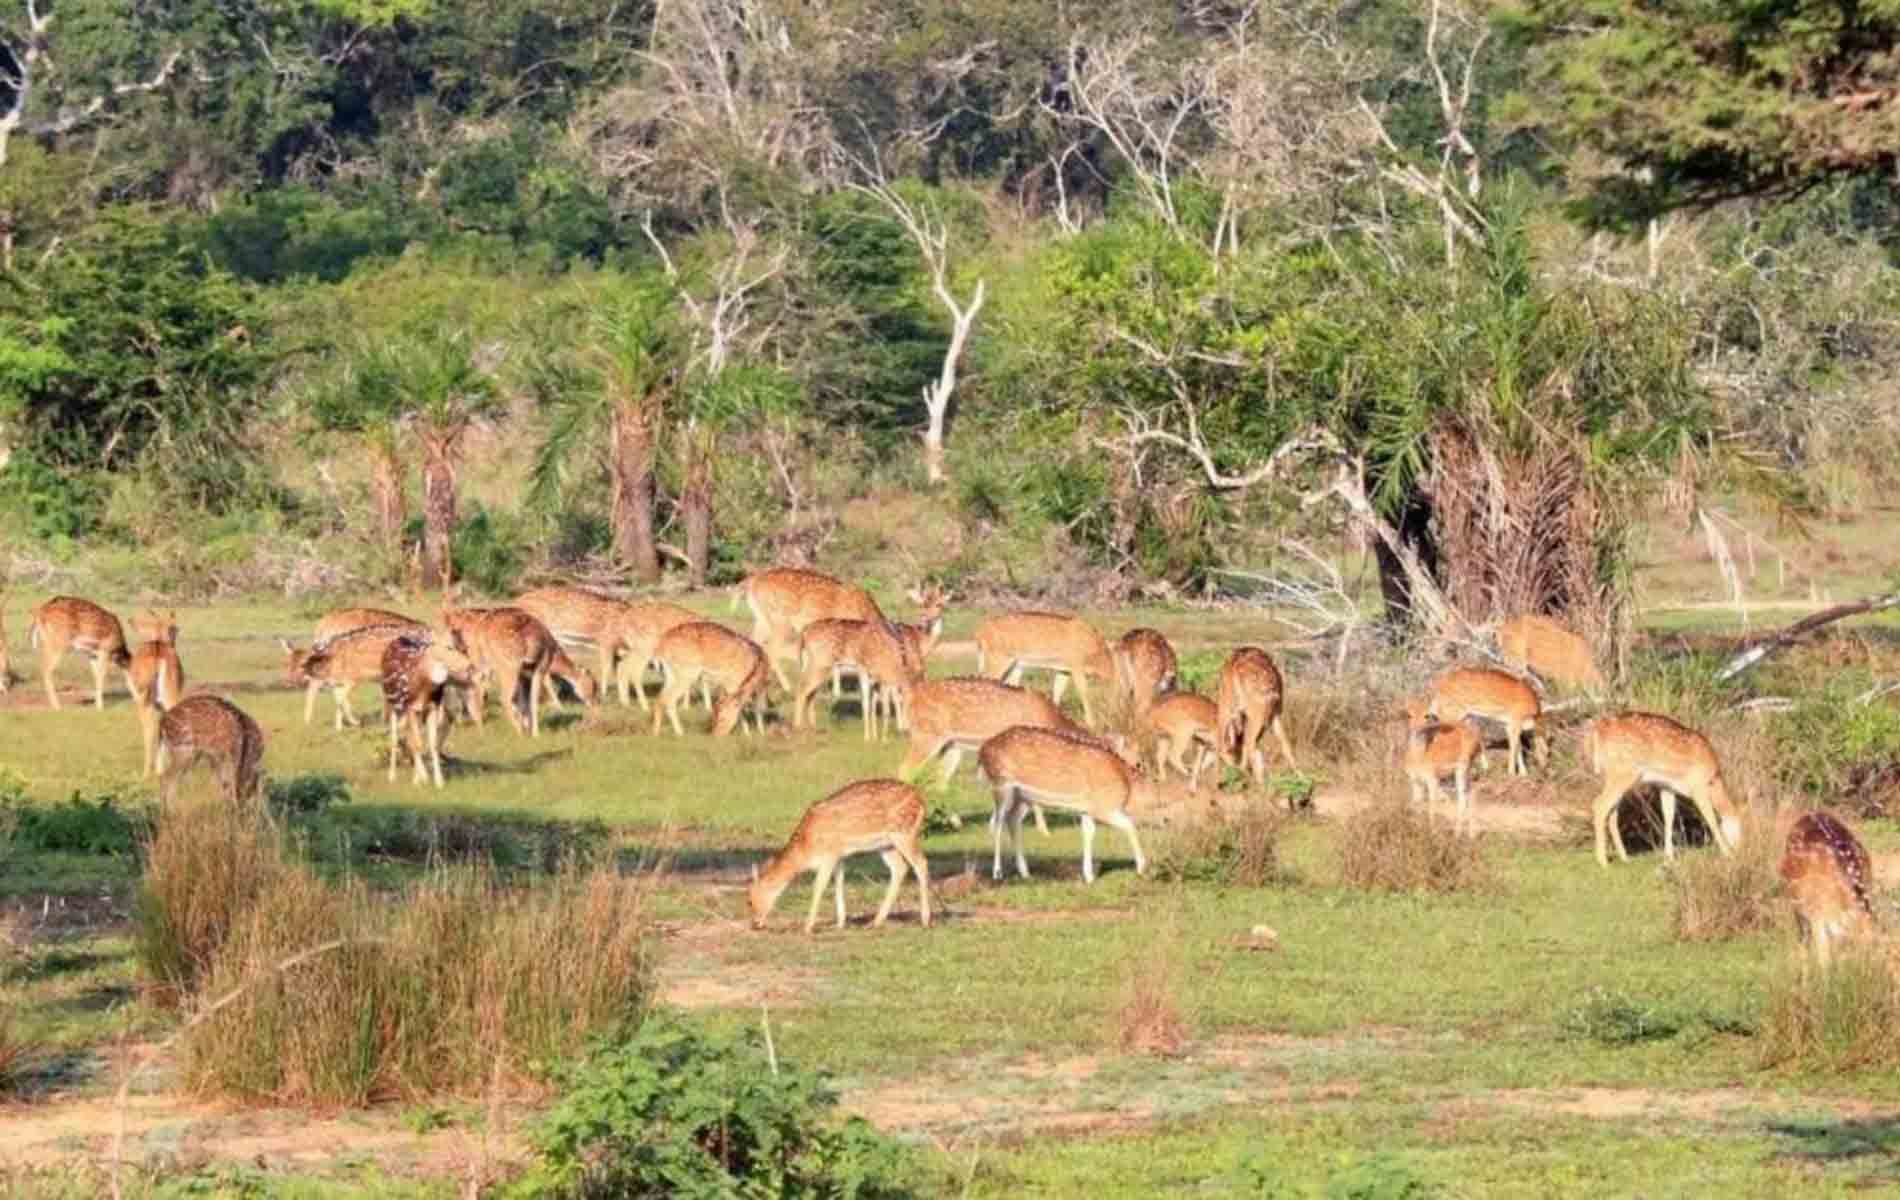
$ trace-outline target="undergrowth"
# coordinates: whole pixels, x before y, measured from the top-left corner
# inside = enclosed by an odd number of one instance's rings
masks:
[[[1900,991],[1892,965],[1882,947],[1858,946],[1837,957],[1829,971],[1793,966],[1784,967],[1770,979],[1761,1033],[1761,1056],[1765,1066],[1831,1073],[1868,1070],[1891,1071],[1900,1066]]]
[[[1708,941],[1740,937],[1772,929],[1777,921],[1777,898],[1781,884],[1777,870],[1781,848],[1761,821],[1745,832],[1743,842],[1732,856],[1713,850],[1682,855],[1665,873],[1673,911],[1673,927],[1677,938],[1688,941]]]
[[[1271,804],[1261,803],[1230,814],[1213,814],[1167,828],[1154,842],[1151,868],[1157,880],[1213,883],[1225,886],[1257,887],[1285,881],[1286,875],[1278,853],[1278,842],[1288,819]]]
[[[1370,804],[1344,821],[1339,838],[1342,881],[1349,886],[1378,891],[1450,893],[1488,888],[1492,878],[1477,840],[1457,835],[1449,821],[1434,821],[1403,802]]]

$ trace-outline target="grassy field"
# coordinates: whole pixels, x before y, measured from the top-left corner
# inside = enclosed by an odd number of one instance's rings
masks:
[[[1333,664],[1285,653],[1295,749],[1318,788],[1314,811],[1285,827],[1282,881],[1260,889],[1140,878],[1115,830],[1096,839],[1106,871],[1093,887],[1080,882],[1077,827],[1059,819],[1047,841],[1029,830],[1032,880],[989,882],[988,798],[967,767],[943,799],[966,826],[928,839],[940,922],[924,931],[908,888],[888,928],[864,925],[884,883],[874,857],[850,865],[851,928],[799,933],[809,891],[794,885],[764,933],[744,923],[747,870],[778,847],[806,805],[847,781],[895,771],[903,744],[862,742],[849,700],[833,726],[756,738],[651,737],[643,714],[611,705],[588,724],[570,706],[533,742],[499,720],[453,729],[445,790],[386,780],[383,729],[332,730],[327,696],[307,727],[275,637],[305,637],[315,606],[240,602],[179,612],[187,675],[243,704],[267,731],[269,775],[344,797],[298,828],[322,869],[392,884],[455,856],[484,855],[528,876],[577,847],[613,847],[630,870],[656,871],[662,1002],[713,1028],[768,1024],[781,1057],[832,1072],[848,1109],[917,1146],[926,1189],[952,1195],[1485,1196],[1842,1194],[1900,1188],[1900,1072],[1873,1068],[1841,1075],[1764,1066],[1759,1034],[1769,983],[1788,960],[1790,927],[1714,942],[1676,936],[1671,872],[1651,853],[1603,872],[1589,858],[1586,812],[1596,786],[1562,736],[1549,774],[1522,785],[1491,774],[1479,787],[1483,884],[1447,895],[1373,894],[1341,884],[1345,816],[1400,789],[1384,731],[1346,739],[1333,723],[1373,712],[1420,669],[1396,664],[1370,684],[1323,681]],[[118,1123],[131,1179],[149,1194],[449,1196],[478,1162],[513,1158],[533,1097],[420,1099],[344,1114],[227,1108],[180,1093],[159,1044],[178,1019],[140,1001],[128,938],[134,864],[127,854],[19,849],[0,850],[0,899],[16,948],[0,965],[0,1010],[34,1052],[0,1114],[0,1195],[96,1195]],[[1,761],[34,809],[77,797],[136,809],[145,797],[134,714],[116,677],[103,712],[79,704],[85,673],[75,659],[60,671],[67,709],[52,713],[31,677],[0,700]],[[1232,641],[1284,639],[1288,630],[1256,612],[1148,609],[1095,615],[1105,631],[1150,623],[1212,660]],[[1144,987],[1178,1012],[1186,1038],[1157,1055],[1124,1048],[1125,1006]],[[1795,654],[1749,686],[1779,694],[1828,682],[1829,658]],[[1708,631],[1733,615],[1682,609],[1657,624]],[[1860,827],[1875,851],[1900,848],[1900,828],[1875,820]],[[32,675],[21,641],[20,596],[10,597],[16,673]],[[1889,661],[1875,650],[1852,667],[1877,680]],[[133,1062],[147,1062],[122,1106],[113,1098]],[[980,614],[953,609],[950,638],[963,636]],[[953,645],[932,672],[967,669]]]

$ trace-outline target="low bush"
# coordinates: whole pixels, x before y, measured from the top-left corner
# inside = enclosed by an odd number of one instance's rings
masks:
[[[288,818],[319,816],[335,805],[348,803],[351,797],[348,781],[341,775],[329,772],[303,774],[288,778],[268,780],[265,797],[273,814]]]
[[[1165,1058],[1179,1054],[1188,1040],[1188,1024],[1180,1005],[1180,981],[1185,972],[1178,896],[1152,928],[1144,932],[1141,946],[1127,957],[1119,1005],[1114,1015],[1120,1049]]]
[[[898,1197],[910,1195],[906,1153],[860,1118],[835,1119],[836,1094],[820,1075],[770,1058],[755,1030],[729,1036],[700,1033],[667,1016],[655,1016],[631,1036],[604,1041],[561,1076],[562,1096],[530,1134],[537,1162],[503,1194],[513,1198],[772,1197]]]
[[[1285,876],[1278,854],[1278,842],[1288,818],[1269,802],[1262,802],[1230,814],[1213,814],[1170,827],[1154,840],[1152,867],[1155,878],[1166,881],[1210,883],[1226,886],[1260,887],[1284,881]]]
[[[1490,884],[1490,875],[1477,841],[1457,834],[1449,821],[1436,821],[1401,802],[1371,804],[1346,819],[1340,836],[1342,881],[1349,886],[1380,891],[1449,893],[1483,888]]]
[[[1891,1071],[1900,1066],[1900,991],[1892,965],[1883,949],[1867,945],[1837,956],[1829,971],[1790,966],[1777,973],[1770,982],[1759,1038],[1764,1065],[1831,1073],[1867,1070]]]
[[[67,800],[51,804],[30,803],[20,794],[0,794],[0,829],[5,829],[14,848],[38,852],[109,856],[132,854],[153,827],[150,807],[128,802],[111,792],[89,797],[76,791]]]
[[[1666,873],[1673,909],[1673,925],[1677,938],[1687,941],[1711,941],[1750,935],[1773,928],[1777,922],[1777,898],[1780,888],[1778,866],[1781,850],[1766,822],[1756,822],[1746,830],[1742,844],[1732,856],[1711,850],[1681,856]]]

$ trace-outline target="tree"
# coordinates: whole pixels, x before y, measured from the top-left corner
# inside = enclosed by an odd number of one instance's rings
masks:
[[[716,373],[700,372],[685,389],[685,415],[679,426],[681,485],[678,508],[685,536],[685,558],[691,584],[697,588],[707,582],[714,529],[713,494],[720,436],[747,423],[785,415],[794,405],[798,387],[788,375],[770,367],[751,364],[726,364]]]

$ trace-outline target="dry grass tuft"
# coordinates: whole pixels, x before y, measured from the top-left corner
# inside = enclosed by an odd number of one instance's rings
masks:
[[[1779,861],[1782,848],[1767,821],[1750,821],[1736,854],[1726,856],[1712,849],[1679,858],[1666,875],[1672,897],[1674,927],[1677,938],[1687,941],[1712,941],[1744,936],[1773,928],[1778,923]]]
[[[0,1096],[10,1095],[18,1089],[41,1048],[40,1043],[22,1032],[16,1005],[0,1005]]]
[[[1284,881],[1287,877],[1278,855],[1278,841],[1289,818],[1274,802],[1264,801],[1229,812],[1210,811],[1177,825],[1171,825],[1155,839],[1151,856],[1154,878],[1166,881],[1213,883],[1225,886],[1261,887]]]
[[[1771,980],[1759,1038],[1764,1065],[1833,1072],[1869,1070],[1891,1071],[1900,1066],[1900,988],[1889,948],[1878,944],[1852,947],[1826,973],[1800,964],[1786,967]]]
[[[182,799],[160,811],[154,832],[144,848],[144,870],[135,906],[135,951],[151,997],[164,1005],[179,1002],[206,975],[216,955],[237,923],[289,869],[281,837],[254,805]]]
[[[1434,821],[1402,801],[1371,804],[1344,821],[1339,839],[1342,881],[1349,886],[1380,891],[1449,893],[1484,889],[1491,884],[1491,876],[1477,841],[1455,834],[1449,821]]]
[[[1179,1002],[1180,982],[1184,972],[1180,939],[1181,935],[1179,913],[1172,907],[1143,942],[1145,952],[1131,957],[1115,1019],[1122,1051],[1158,1057],[1172,1057],[1181,1054],[1188,1040],[1188,1026]]]

